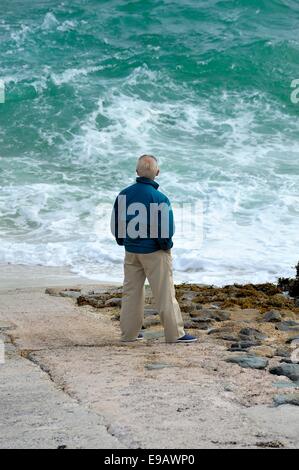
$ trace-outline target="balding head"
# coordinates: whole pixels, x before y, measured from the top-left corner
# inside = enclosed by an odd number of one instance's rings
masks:
[[[157,159],[152,155],[142,155],[137,161],[136,171],[139,177],[145,177],[154,180],[157,175],[158,177],[159,171],[159,169]]]

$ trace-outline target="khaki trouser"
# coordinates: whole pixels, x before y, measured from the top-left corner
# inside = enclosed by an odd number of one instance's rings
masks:
[[[123,341],[132,341],[136,339],[143,325],[144,311],[144,287],[145,279],[148,279],[152,292],[155,304],[160,316],[161,322],[164,328],[166,342],[175,342],[177,339],[185,334],[183,326],[183,322],[179,305],[175,297],[175,291],[173,282],[172,267],[172,259],[170,251],[159,250],[155,252],[147,254],[141,254],[126,252],[125,256],[124,269],[125,278],[124,282],[122,304],[120,319],[120,324]]]

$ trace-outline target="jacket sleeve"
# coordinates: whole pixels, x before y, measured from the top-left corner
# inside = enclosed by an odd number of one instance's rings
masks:
[[[173,210],[171,206],[170,201],[166,198],[166,203],[168,207],[167,215],[163,215],[168,217],[168,231],[167,238],[163,237],[161,219],[159,221],[159,235],[158,242],[162,250],[169,250],[173,247],[173,243],[172,238],[174,234],[175,230],[174,221]]]
[[[117,197],[114,203],[112,212],[111,217],[111,221],[110,226],[111,224],[111,231],[118,245],[123,246],[124,244],[124,238],[119,237],[119,227],[118,223],[119,217],[118,218],[119,213],[118,208],[118,197]]]

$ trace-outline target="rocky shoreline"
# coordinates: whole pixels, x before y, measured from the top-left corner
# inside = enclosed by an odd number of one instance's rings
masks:
[[[176,286],[176,295],[182,310],[185,328],[196,334],[200,334],[200,341],[206,341],[211,340],[224,346],[229,355],[223,359],[226,363],[236,364],[241,368],[261,370],[278,377],[274,386],[282,393],[273,395],[273,404],[277,406],[284,404],[299,405],[299,300],[297,294],[299,275],[299,264],[296,279],[280,279],[277,284],[267,283],[263,284],[231,285],[219,287],[191,284],[181,284]],[[87,290],[83,288],[57,289],[46,289],[48,294],[64,296],[73,298],[79,306],[87,305],[108,315],[112,321],[118,322],[121,304],[122,288],[116,288],[112,287]],[[148,286],[146,292],[146,302],[143,328],[147,339],[154,340],[161,337],[161,327],[158,313],[156,309]],[[297,296],[290,296],[288,290],[293,294]]]

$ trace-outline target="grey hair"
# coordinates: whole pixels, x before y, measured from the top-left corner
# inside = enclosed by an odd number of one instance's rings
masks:
[[[145,154],[141,156],[140,156],[137,161],[136,171],[139,176],[148,178],[153,179],[155,178],[159,169],[158,164],[157,158],[152,155],[149,155]]]

